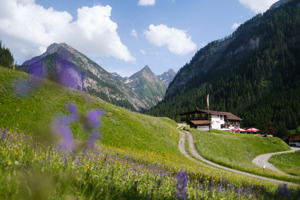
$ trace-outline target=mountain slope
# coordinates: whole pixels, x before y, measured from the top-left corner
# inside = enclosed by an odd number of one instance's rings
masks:
[[[47,77],[66,86],[82,90],[99,97],[108,102],[137,111],[143,110],[149,107],[145,101],[144,101],[128,87],[109,73],[107,72],[97,64],[73,48],[64,43],[60,44],[54,44],[50,45],[45,53],[41,55],[23,63],[21,69],[36,76],[44,78]]]
[[[175,119],[180,113],[192,110],[196,107],[205,108],[205,98],[206,94],[210,93],[210,105],[212,110],[229,111],[243,118],[244,126],[255,126],[267,132],[268,128],[264,125],[269,122],[274,122],[278,130],[282,130],[296,126],[300,121],[300,43],[300,4],[294,0],[286,3],[277,8],[272,8],[262,15],[258,15],[240,26],[232,35],[221,40],[212,42],[195,54],[190,63],[187,64],[179,71],[167,90],[165,100],[148,113],[155,115],[163,115]],[[276,135],[280,136],[285,131],[278,131]]]
[[[167,86],[167,84],[159,79],[158,78],[151,70],[147,64],[143,69],[136,73],[131,76],[126,82],[126,84],[136,92],[140,97],[141,98],[145,99],[145,100],[148,104],[149,105],[153,106],[163,99]]]
[[[64,115],[70,115],[66,105],[70,102],[78,106],[78,111],[82,114],[95,108],[103,110],[107,114],[102,117],[101,134],[101,143],[108,146],[160,153],[166,153],[173,152],[173,154],[183,158],[178,149],[178,144],[179,136],[176,128],[177,124],[172,120],[164,118],[157,118],[134,112],[128,110],[108,103],[98,98],[76,90],[70,90],[47,80],[39,87],[32,91],[26,96],[19,95],[16,91],[18,81],[31,79],[26,73],[10,70],[0,66],[0,103],[1,107],[0,112],[0,129],[9,129],[26,133],[35,133],[40,127],[44,131],[53,122],[56,117]],[[87,139],[87,134],[83,127],[73,126],[74,136],[77,139]]]
[[[169,69],[168,71],[163,73],[163,74],[157,76],[159,79],[163,81],[168,85],[172,82],[176,74],[176,73],[173,69]]]

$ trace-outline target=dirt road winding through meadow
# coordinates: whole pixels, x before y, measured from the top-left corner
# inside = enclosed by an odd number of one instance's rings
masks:
[[[266,169],[269,169],[277,172],[280,173],[287,174],[285,175],[292,176],[290,175],[285,173],[279,170],[270,163],[268,161],[271,156],[276,155],[288,153],[292,153],[300,150],[300,148],[294,147],[290,147],[293,149],[289,151],[279,152],[264,154],[258,156],[251,162],[258,166],[262,168],[264,165]]]
[[[252,178],[256,178],[265,180],[280,184],[285,184],[290,185],[299,186],[298,184],[279,180],[265,177],[241,171],[226,167],[210,161],[200,156],[194,146],[194,142],[192,134],[190,132],[179,129],[184,125],[180,124],[179,123],[178,127],[180,135],[179,146],[178,146],[181,153],[188,158],[198,163],[207,167],[209,167],[217,169],[222,169],[231,172],[240,174],[245,175]],[[198,159],[199,160],[197,160],[193,158],[186,152],[185,146],[186,134],[187,136],[189,145],[189,149],[193,156]]]

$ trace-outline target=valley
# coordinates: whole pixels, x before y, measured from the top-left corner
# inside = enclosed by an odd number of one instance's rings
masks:
[[[9,43],[16,54],[12,54],[9,48],[0,41],[0,199],[188,199],[237,199],[273,200],[282,199],[292,200],[300,198],[300,148],[288,146],[299,141],[300,106],[300,3],[296,0],[285,0],[277,1],[262,12],[241,24],[235,24],[232,34],[205,44],[195,44],[188,33],[194,33],[189,26],[195,22],[177,19],[175,24],[184,21],[184,30],[162,24],[132,29],[132,21],[148,21],[143,17],[154,14],[154,8],[160,8],[165,2],[138,1],[131,14],[141,19],[122,18],[120,25],[114,22],[131,3],[113,11],[110,5],[85,6],[77,9],[78,15],[75,19],[68,11],[60,12],[55,7],[46,9],[35,2],[12,0],[13,4],[5,0],[0,7],[7,10],[0,15],[0,38]],[[47,27],[40,25],[31,33],[23,32],[26,43],[30,43],[30,38],[35,37],[37,45],[40,39],[34,31],[45,31],[43,45],[30,49],[23,48],[21,38],[12,43],[8,38],[20,32],[9,33],[14,27],[7,28],[9,18],[2,20],[8,13],[18,19],[10,10],[16,5],[24,10],[35,9],[42,16],[34,22],[53,20]],[[188,60],[189,52],[195,55],[178,70],[173,61]],[[166,7],[170,11],[183,2],[168,1]],[[13,58],[26,54],[27,60],[20,65]],[[62,33],[55,41],[63,40],[67,42],[55,42],[50,38],[57,33]],[[126,48],[126,43],[135,44],[135,48]],[[158,22],[168,17],[160,13]],[[236,129],[241,127],[254,128],[243,131]],[[23,12],[22,20],[26,20],[27,12]],[[128,36],[120,39],[118,32]],[[230,4],[238,6],[241,1]],[[56,25],[61,18],[61,27]],[[42,12],[48,12],[47,18]],[[4,35],[2,27],[7,29]],[[24,22],[25,27],[30,27]]]

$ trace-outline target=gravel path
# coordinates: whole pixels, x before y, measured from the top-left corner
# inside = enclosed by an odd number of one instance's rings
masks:
[[[195,148],[194,145],[193,137],[191,133],[187,131],[181,130],[179,130],[180,135],[179,148],[180,152],[185,156],[190,159],[202,165],[213,168],[217,169],[218,168],[235,173],[236,173],[248,176],[249,177],[261,179],[271,181],[280,184],[286,184],[290,185],[299,186],[298,184],[284,181],[279,180],[256,175],[246,172],[241,171],[226,167],[210,161],[206,159],[199,155],[199,154]],[[186,134],[188,138],[189,148],[190,152],[194,155],[193,156],[202,161],[203,162],[200,162],[188,155],[185,149],[185,140]],[[183,125],[181,125],[179,123],[179,127],[178,128]]]
[[[290,147],[293,149],[289,151],[288,151],[272,153],[264,154],[258,156],[251,162],[258,166],[263,168],[264,165],[266,169],[269,169],[277,172],[280,173],[287,174],[285,175],[292,176],[290,175],[285,173],[279,170],[270,163],[268,161],[271,156],[276,155],[287,153],[292,153],[300,150],[300,148],[294,147]]]

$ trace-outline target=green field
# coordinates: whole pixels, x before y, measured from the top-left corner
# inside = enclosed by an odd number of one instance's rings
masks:
[[[300,151],[295,151],[297,152],[292,153],[276,155],[272,156],[269,160],[269,162],[273,164],[276,168],[280,169],[280,170],[292,175],[300,177]]]
[[[33,85],[34,89],[25,94],[20,94],[17,82],[31,79],[25,74],[0,67],[0,198],[5,199],[141,199],[183,199],[177,195],[184,193],[190,199],[251,199],[255,196],[259,199],[271,198],[276,199],[286,194],[279,193],[285,186],[278,186],[269,182],[247,178],[243,176],[204,167],[185,158],[178,149],[179,135],[175,121],[165,118],[157,118],[132,112],[105,102],[98,98],[87,95],[82,92],[69,90],[51,82],[46,81],[39,85]],[[84,149],[90,135],[89,129],[85,129],[80,122],[72,124],[73,141],[76,146],[72,151],[63,151],[55,144],[61,140],[53,140],[51,125],[54,120],[64,115],[71,115],[66,106],[70,102],[76,105],[81,116],[94,109],[102,109],[106,114],[101,118],[100,137],[96,143],[96,149]],[[295,197],[296,192],[292,187],[289,191],[289,198]]]
[[[213,130],[211,133],[207,132],[200,131],[195,129],[189,129],[192,133],[194,137],[195,147],[200,154],[207,159],[228,167],[245,171],[252,173],[270,177],[298,182],[300,182],[300,179],[294,178],[289,178],[281,174],[279,174],[270,170],[264,170],[258,167],[251,162],[256,156],[267,153],[283,151],[290,150],[290,147],[288,145],[278,138],[261,138],[253,135],[247,134],[229,133],[231,132]]]

